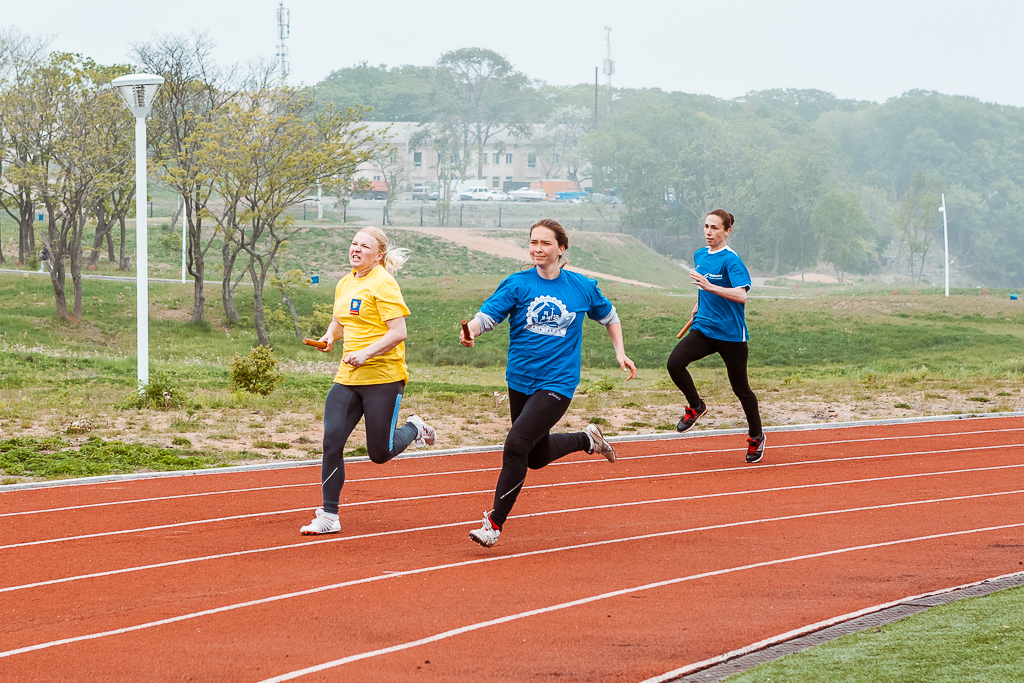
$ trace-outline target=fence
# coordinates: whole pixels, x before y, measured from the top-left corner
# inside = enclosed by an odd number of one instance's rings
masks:
[[[365,224],[388,225],[399,227],[429,227],[506,228],[516,229],[528,227],[542,218],[554,218],[568,229],[585,231],[614,232],[622,231],[620,219],[621,207],[545,202],[516,204],[508,203],[454,203],[445,209],[434,204],[396,205],[386,212],[382,206],[349,206],[340,208],[337,217],[344,224]]]

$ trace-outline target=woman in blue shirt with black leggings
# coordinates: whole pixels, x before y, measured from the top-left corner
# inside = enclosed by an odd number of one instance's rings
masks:
[[[621,327],[614,305],[599,291],[596,281],[563,269],[562,256],[569,244],[564,228],[554,219],[543,219],[531,227],[529,253],[534,267],[507,277],[484,303],[474,319],[468,323],[469,337],[460,332],[460,344],[473,347],[475,338],[509,318],[510,332],[506,377],[508,388],[512,427],[504,443],[502,467],[497,484],[492,512],[484,514],[483,527],[470,531],[470,538],[484,547],[493,547],[523,485],[528,469],[538,469],[574,451],[597,453],[614,463],[615,453],[597,425],[589,424],[583,432],[550,434],[551,430],[566,412],[580,380],[583,315],[607,327],[618,365],[634,379],[636,372],[635,364],[625,355]]]
[[[748,340],[749,336],[745,323],[744,307],[751,282],[749,274],[741,259],[726,243],[734,222],[734,215],[717,208],[705,217],[704,234],[708,246],[694,253],[694,268],[689,277],[698,288],[698,301],[693,310],[693,322],[689,333],[677,345],[668,359],[667,368],[672,380],[684,394],[689,404],[677,426],[679,432],[689,431],[700,417],[707,412],[707,406],[699,395],[687,367],[690,363],[717,352],[724,361],[732,389],[742,405],[748,424],[748,445],[746,460],[750,464],[760,461],[763,455],[765,443],[757,399],[747,379]]]

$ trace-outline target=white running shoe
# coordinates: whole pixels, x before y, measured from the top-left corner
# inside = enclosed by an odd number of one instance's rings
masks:
[[[330,516],[321,508],[317,508],[313,519],[310,524],[300,528],[301,535],[317,535],[331,533],[336,533],[340,531],[340,522],[337,515]]]
[[[429,446],[435,444],[436,434],[435,429],[426,423],[417,415],[413,415],[408,418],[407,422],[413,424],[417,429],[417,435],[413,443],[419,447]]]
[[[610,463],[616,462],[616,455],[614,449],[611,445],[604,437],[599,426],[595,424],[588,424],[584,431],[590,437],[592,444],[592,453],[596,453],[601,455],[607,459]]]
[[[493,524],[490,519],[488,513],[484,513],[483,518],[483,524],[481,529],[475,529],[470,531],[469,536],[472,540],[484,547],[490,548],[494,545],[500,535],[500,529]]]

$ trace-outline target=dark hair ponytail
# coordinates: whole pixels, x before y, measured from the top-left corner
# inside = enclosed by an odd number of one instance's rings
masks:
[[[723,209],[716,209],[710,212],[706,215],[714,215],[718,217],[722,220],[724,229],[728,232],[733,226],[735,220],[733,215]]]

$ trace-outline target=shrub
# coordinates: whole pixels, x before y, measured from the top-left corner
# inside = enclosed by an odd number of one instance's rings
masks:
[[[246,356],[235,354],[230,366],[230,380],[232,388],[240,388],[252,394],[257,394],[265,396],[271,394],[284,378],[283,373],[277,371],[278,362],[269,347],[257,346]]]
[[[142,409],[146,408],[159,409],[176,408],[182,406],[187,400],[187,395],[178,387],[176,382],[171,375],[161,372],[152,372],[147,385],[140,384],[137,388],[126,395],[119,407],[123,409]]]

